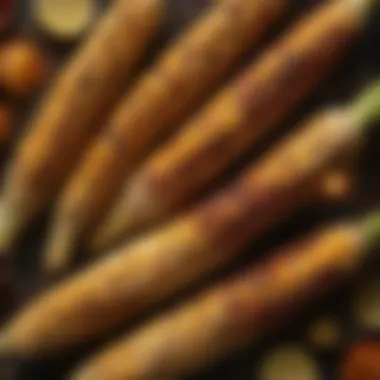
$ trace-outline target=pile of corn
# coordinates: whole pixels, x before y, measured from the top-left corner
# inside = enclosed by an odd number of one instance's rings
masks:
[[[183,378],[272,333],[359,272],[380,244],[380,212],[332,221],[266,254],[262,260],[252,255],[249,263],[215,281],[210,280],[237,261],[246,247],[301,210],[321,201],[330,204],[350,195],[354,182],[352,169],[359,151],[365,149],[369,130],[380,124],[380,79],[374,78],[352,98],[331,100],[298,123],[253,159],[246,158],[306,101],[358,41],[379,4],[378,0],[320,0],[268,41],[265,37],[298,2],[291,0],[222,0],[211,2],[202,13],[153,55],[153,44],[170,14],[166,0],[121,0],[110,2],[102,15],[91,1],[36,0],[32,14],[38,27],[61,45],[81,36],[81,42],[66,64],[47,81],[49,55],[28,41],[18,38],[0,46],[0,85],[4,91],[19,97],[31,94],[47,82],[43,96],[11,150],[3,172],[0,196],[0,227],[1,287],[12,288],[14,250],[26,232],[46,210],[51,210],[43,240],[40,268],[46,285],[22,307],[15,307],[0,332],[0,356],[22,359],[43,358],[94,342],[119,328],[120,335],[104,344],[70,372],[69,380],[158,380]],[[319,379],[318,370],[307,354],[296,347],[284,347],[263,361],[258,376],[263,379]],[[358,342],[339,371],[341,379],[379,379],[378,345]],[[307,335],[311,343],[325,348],[341,344],[340,325],[329,320],[314,324]],[[0,142],[9,136],[11,112],[0,104]],[[355,308],[363,321],[377,321],[380,312],[368,315],[369,304]],[[153,58],[142,70],[139,65],[150,52]],[[74,260],[78,253],[87,258],[81,267]],[[164,311],[155,311],[186,292]],[[237,66],[255,50],[255,54],[244,66]],[[4,8],[11,15],[13,1]]]

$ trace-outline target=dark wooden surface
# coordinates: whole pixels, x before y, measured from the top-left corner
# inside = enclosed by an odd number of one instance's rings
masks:
[[[344,215],[360,213],[378,205],[380,198],[380,171],[378,163],[380,159],[380,129],[375,129],[371,133],[364,151],[359,158],[358,171],[359,181],[357,193],[348,201],[337,205],[327,204],[312,205],[298,214],[282,226],[258,242],[254,242],[238,265],[243,265],[245,260],[251,260],[269,247],[310,230],[313,226]],[[295,122],[308,113],[323,105],[348,99],[363,85],[380,73],[380,12],[376,13],[366,31],[345,59],[312,96],[303,104],[302,108],[285,122],[279,133],[269,137],[252,155],[257,155],[287,132]],[[351,340],[370,333],[360,330],[351,320],[348,306],[351,293],[355,286],[355,281],[305,312],[293,325],[284,328],[283,332],[257,346],[248,349],[238,353],[221,364],[193,377],[192,380],[243,380],[254,379],[255,368],[261,357],[269,347],[277,342],[286,341],[303,342],[304,331],[310,320],[321,314],[332,313],[340,316],[345,332],[345,340],[348,344]],[[17,249],[15,263],[19,277],[17,284],[20,307],[38,286],[38,257],[45,228],[48,219],[44,217],[30,229]],[[14,365],[14,380],[56,380],[63,379],[74,363],[83,356],[85,351],[81,351],[65,358],[59,357],[40,363],[25,363]],[[170,7],[167,24],[157,41],[157,50],[174,34],[180,30],[197,15],[197,13],[212,0],[167,0]],[[36,37],[47,50],[58,67],[76,46],[58,46],[42,37],[33,25],[28,9],[32,0],[21,0],[19,32]],[[292,10],[267,37],[265,44],[273,39],[303,12],[320,0],[296,0]],[[326,379],[334,379],[337,362],[344,352],[344,347],[338,352],[333,352],[330,356],[314,354],[320,361]],[[30,104],[19,103],[20,132],[29,114]],[[378,274],[379,264],[371,269]],[[368,277],[368,273],[362,273],[362,278]],[[152,50],[150,59],[156,53]]]

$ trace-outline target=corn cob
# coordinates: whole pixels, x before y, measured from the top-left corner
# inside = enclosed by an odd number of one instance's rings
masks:
[[[190,112],[227,72],[235,61],[258,40],[263,33],[283,11],[288,0],[268,1],[223,0],[217,2],[186,32],[165,51],[158,61],[121,103],[105,128],[93,145],[86,156],[59,200],[47,249],[48,265],[52,268],[64,266],[76,238],[95,227],[114,199],[125,178],[166,134]]]
[[[76,380],[112,380],[131,379],[136,380],[169,379],[177,379],[190,372],[204,366],[249,343],[257,341],[273,329],[281,325],[315,299],[335,287],[358,270],[367,257],[369,245],[379,241],[380,233],[380,221],[378,217],[370,222],[356,221],[347,221],[324,229],[292,245],[284,247],[263,263],[251,267],[194,298],[185,304],[152,322],[107,348],[84,364],[71,379]]]
[[[372,86],[350,106],[334,107],[311,118],[301,130],[297,131],[234,182],[192,210],[159,229],[116,251],[112,255],[47,292],[35,301],[10,323],[0,336],[0,347],[21,356],[43,355],[52,351],[72,346],[105,332],[124,321],[128,320],[231,261],[248,242],[262,233],[313,197],[319,196],[320,189],[315,184],[338,155],[356,147],[369,123],[379,118],[380,84]]]
[[[113,5],[85,44],[77,53],[59,76],[27,129],[26,134],[10,163],[5,179],[0,202],[0,250],[3,255],[9,250],[20,231],[53,197],[76,162],[83,148],[97,131],[100,124],[124,90],[126,83],[137,61],[156,32],[160,20],[163,16],[163,0],[140,0],[138,1],[118,1]]]
[[[264,134],[274,127],[287,114],[309,93],[313,90],[346,49],[348,44],[364,25],[369,8],[369,1],[333,0],[323,4],[309,14],[278,42],[257,62],[252,65],[228,86],[198,115],[144,164],[126,183],[111,212],[90,245],[93,250],[100,251],[127,235],[146,229],[177,211],[184,206],[204,187],[217,176]]]

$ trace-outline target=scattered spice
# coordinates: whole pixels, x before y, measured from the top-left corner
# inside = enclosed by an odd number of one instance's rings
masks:
[[[43,51],[33,42],[24,40],[16,40],[7,43],[1,48],[0,59],[0,83],[7,91],[15,95],[24,96],[29,94],[42,87],[45,82],[47,71],[47,59]]]
[[[327,350],[329,351],[335,349],[339,346],[342,341],[343,333],[339,320],[335,317],[330,316],[326,316],[314,322],[309,328],[307,332],[307,338],[310,344],[315,348],[319,350]]]
[[[348,199],[353,192],[355,187],[354,182],[355,182],[354,177],[350,171],[341,169],[343,170],[337,170],[332,172],[327,175],[322,183],[321,188],[321,194],[323,198],[329,201],[343,201]]]

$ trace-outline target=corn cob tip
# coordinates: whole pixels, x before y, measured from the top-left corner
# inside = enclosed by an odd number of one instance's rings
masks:
[[[355,118],[360,124],[364,128],[368,125],[380,121],[380,79],[373,84],[370,85],[361,92],[355,100],[352,106],[353,114]]]

